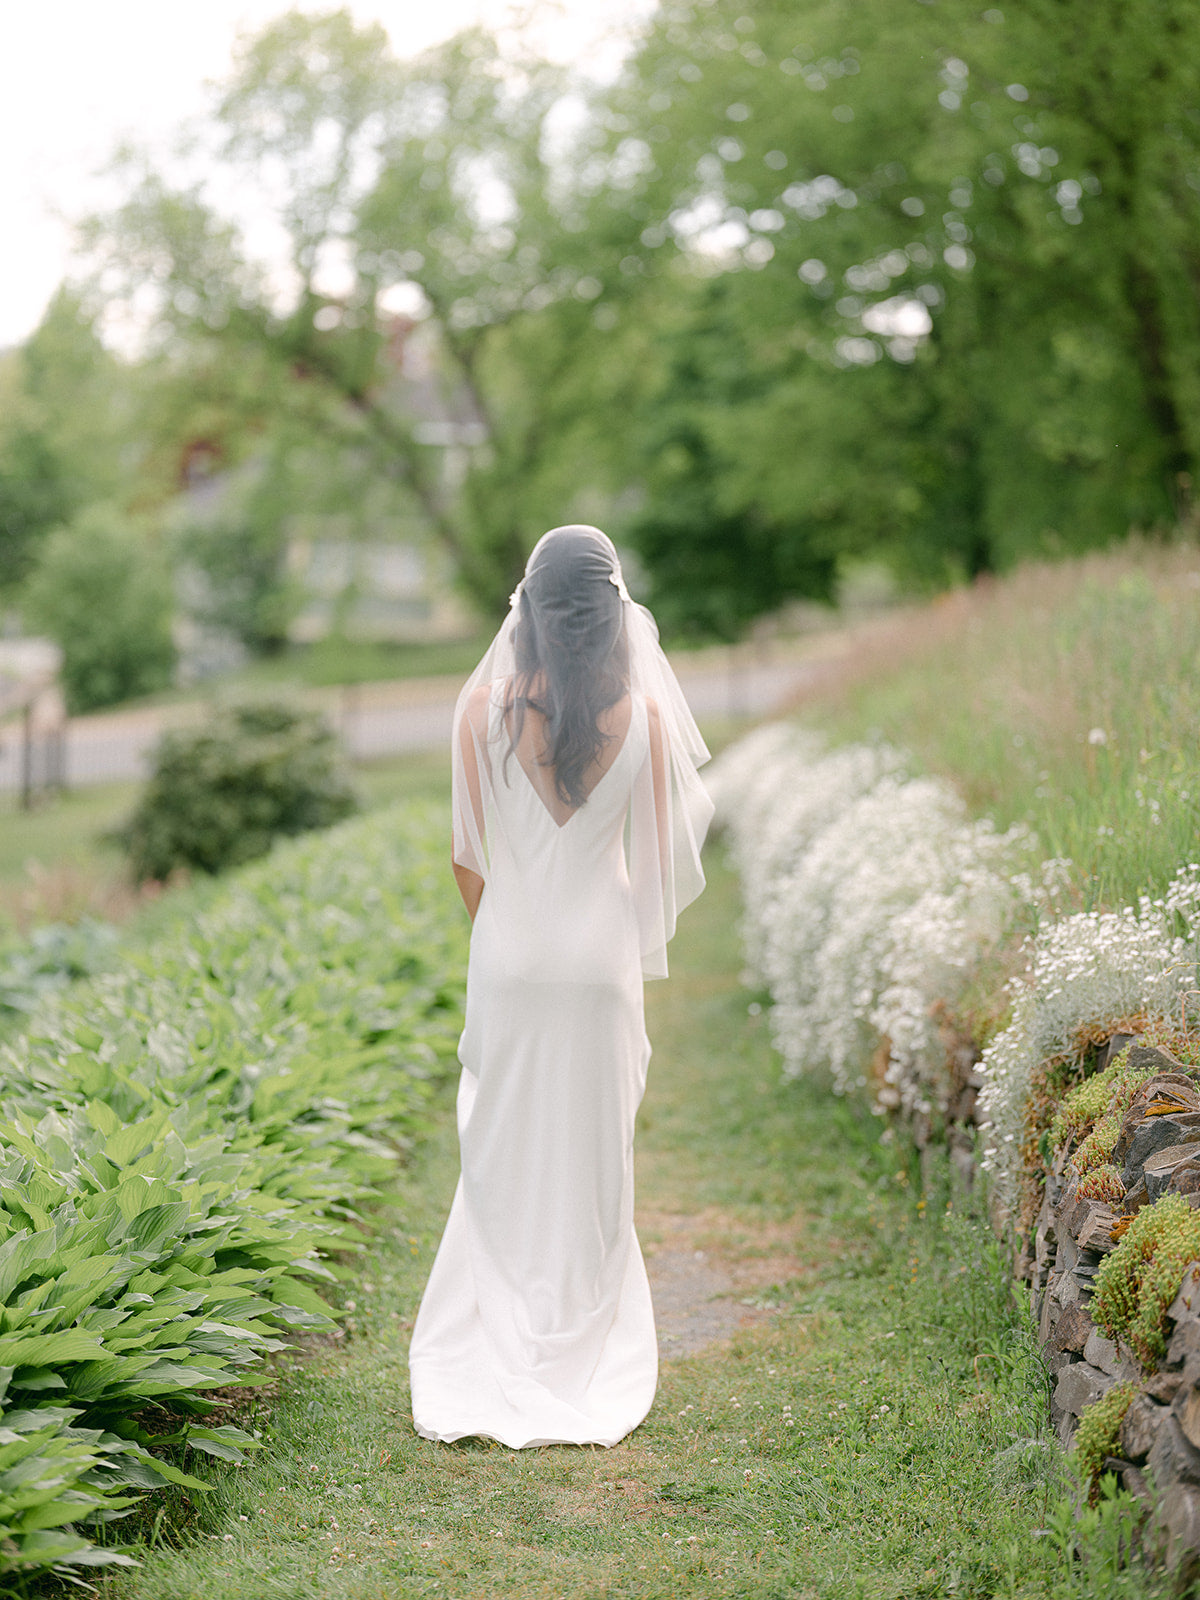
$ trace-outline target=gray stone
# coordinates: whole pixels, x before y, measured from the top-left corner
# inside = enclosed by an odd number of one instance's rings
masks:
[[[1044,1349],[1053,1341],[1054,1333],[1064,1314],[1052,1292],[1055,1281],[1052,1277],[1041,1299],[1041,1303],[1038,1309],[1038,1333],[1039,1345]]]
[[[1104,1203],[1093,1202],[1089,1214],[1077,1234],[1077,1242],[1081,1252],[1090,1251],[1102,1256],[1114,1250],[1117,1242],[1112,1239],[1112,1229],[1118,1218],[1110,1206]]]
[[[1135,1072],[1148,1071],[1153,1073],[1152,1085],[1159,1083],[1175,1084],[1184,1088],[1195,1087],[1196,1078],[1185,1069],[1182,1063],[1161,1047],[1140,1045],[1135,1043],[1130,1050],[1128,1061],[1129,1068]]]
[[[1149,1486],[1143,1473],[1134,1465],[1127,1465],[1122,1470],[1120,1474],[1122,1486],[1128,1493],[1140,1500],[1147,1500],[1151,1498]]]
[[[1168,1345],[1166,1364],[1176,1369],[1182,1368],[1186,1365],[1200,1364],[1200,1321],[1192,1317],[1186,1317],[1176,1323],[1175,1330]]]
[[[1191,1317],[1200,1319],[1200,1262],[1192,1262],[1185,1269],[1178,1293],[1167,1309],[1166,1315],[1177,1323]]]
[[[1148,1473],[1160,1490],[1173,1483],[1185,1483],[1195,1487],[1200,1486],[1200,1452],[1184,1436],[1175,1417],[1169,1412],[1161,1421],[1147,1461]]]
[[[1057,1377],[1063,1368],[1077,1361],[1080,1357],[1069,1351],[1059,1351],[1052,1350],[1043,1353],[1043,1363],[1051,1377]]]
[[[1194,1446],[1200,1449],[1200,1388],[1193,1381],[1181,1387],[1171,1406],[1171,1413],[1176,1419],[1185,1438]]]
[[[1073,1238],[1064,1229],[1060,1233],[1056,1263],[1057,1267],[1070,1271],[1079,1263],[1079,1250]]]
[[[1117,1381],[1111,1376],[1083,1360],[1065,1368],[1059,1374],[1054,1393],[1054,1402],[1064,1412],[1077,1416],[1102,1396]]]
[[[1149,1195],[1146,1182],[1143,1175],[1132,1189],[1128,1191],[1122,1203],[1122,1210],[1125,1215],[1131,1216],[1149,1202]]]
[[[1128,1045],[1132,1044],[1137,1036],[1129,1033],[1117,1033],[1112,1035],[1100,1049],[1097,1059],[1097,1071],[1102,1071],[1106,1069],[1117,1055]]]
[[[1088,1337],[1083,1352],[1083,1359],[1093,1366],[1121,1381],[1137,1381],[1141,1375],[1139,1367],[1123,1354],[1115,1342],[1103,1336],[1094,1330]]]
[[[1143,1171],[1150,1201],[1156,1201],[1166,1190],[1176,1169],[1191,1161],[1200,1171],[1200,1133],[1198,1136],[1177,1145],[1170,1145],[1155,1152],[1145,1160]],[[1162,1121],[1176,1121],[1163,1117]]]
[[[1195,1488],[1179,1483],[1160,1484],[1155,1519],[1166,1535],[1165,1566],[1175,1577],[1177,1583],[1182,1582],[1189,1590],[1200,1565],[1200,1495]]]
[[[1071,1351],[1081,1355],[1084,1351],[1089,1338],[1094,1332],[1093,1318],[1083,1304],[1075,1304],[1063,1311],[1054,1326],[1051,1342],[1052,1348],[1057,1351]]]
[[[1036,1231],[1038,1238],[1050,1244],[1056,1243],[1057,1211],[1050,1185],[1048,1182],[1036,1224]]]
[[[1172,1169],[1167,1186],[1167,1192],[1182,1194],[1191,1197],[1200,1192],[1200,1156],[1181,1162]]]
[[[1064,1310],[1082,1299],[1082,1291],[1072,1272],[1066,1269],[1058,1275],[1050,1292],[1052,1297]]]
[[[1183,1381],[1181,1374],[1161,1371],[1147,1379],[1143,1387],[1143,1393],[1149,1398],[1165,1405],[1173,1400]]]
[[[1166,1407],[1155,1403],[1144,1394],[1137,1394],[1125,1414],[1119,1434],[1122,1451],[1127,1458],[1134,1462],[1142,1462],[1147,1458],[1155,1442],[1162,1421],[1169,1413]]]
[[[1142,1175],[1145,1164],[1152,1155],[1171,1146],[1189,1145],[1200,1146],[1200,1112],[1183,1115],[1164,1115],[1144,1119],[1135,1127],[1126,1151],[1119,1157],[1114,1150],[1114,1165],[1118,1158],[1123,1162],[1121,1176],[1127,1192],[1133,1189]]]

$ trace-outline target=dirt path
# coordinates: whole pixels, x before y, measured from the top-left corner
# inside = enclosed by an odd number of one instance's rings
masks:
[[[756,1226],[721,1209],[710,1206],[693,1214],[639,1209],[638,1229],[650,1279],[662,1362],[690,1356],[731,1340],[738,1332],[770,1322],[774,1313],[767,1292],[805,1276],[806,1264],[800,1253],[794,1225],[771,1227],[759,1218]]]

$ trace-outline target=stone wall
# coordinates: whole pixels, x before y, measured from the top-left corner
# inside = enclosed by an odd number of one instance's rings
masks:
[[[1168,1347],[1156,1371],[1147,1373],[1129,1351],[1118,1347],[1095,1327],[1089,1309],[1096,1273],[1137,1210],[1169,1193],[1184,1194],[1190,1205],[1200,1208],[1200,1077],[1160,1050],[1131,1044],[1130,1066],[1154,1072],[1138,1092],[1123,1120],[1114,1154],[1127,1193],[1116,1205],[1080,1197],[1068,1149],[1060,1153],[1047,1177],[1045,1195],[1034,1234],[1020,1263],[1028,1280],[1043,1358],[1054,1380],[1051,1417],[1064,1448],[1071,1445],[1081,1413],[1120,1381],[1138,1386],[1119,1432],[1121,1455],[1107,1460],[1127,1490],[1152,1502],[1154,1519],[1164,1537],[1166,1561],[1171,1567],[1200,1572],[1200,1261],[1190,1266],[1168,1314]],[[1120,1034],[1110,1041],[1100,1067],[1130,1041]]]

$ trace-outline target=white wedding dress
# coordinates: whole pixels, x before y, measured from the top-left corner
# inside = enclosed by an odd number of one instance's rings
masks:
[[[505,762],[501,711],[488,694],[487,745],[486,883],[471,939],[457,1112],[463,1171],[412,1336],[410,1362],[414,1424],[421,1435],[442,1442],[480,1434],[512,1447],[560,1443],[613,1445],[645,1418],[657,1387],[657,1344],[648,1282],[633,1222],[633,1134],[650,1054],[643,1018],[642,951],[626,836],[632,795],[650,782],[651,734],[645,696],[631,694],[624,743],[581,807],[557,819],[514,751]]]

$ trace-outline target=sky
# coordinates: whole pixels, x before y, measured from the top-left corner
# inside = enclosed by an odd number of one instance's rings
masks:
[[[102,200],[106,192],[98,174],[123,138],[165,149],[178,124],[206,109],[206,83],[227,75],[237,34],[260,27],[290,7],[281,0],[0,0],[0,350],[24,340],[37,324],[52,293],[71,267],[71,220]],[[383,22],[398,55],[411,55],[473,23],[501,24],[512,9],[506,0],[329,0],[329,5],[300,4],[307,12],[346,4],[358,20]],[[592,72],[614,59],[613,26],[648,13],[654,0],[562,0],[548,9],[542,37],[547,53],[561,59],[586,59]]]

